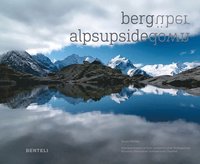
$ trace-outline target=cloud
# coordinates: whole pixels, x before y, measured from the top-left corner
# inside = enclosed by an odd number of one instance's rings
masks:
[[[135,67],[139,68],[145,65],[141,63],[137,63],[132,65],[136,66]]]
[[[199,34],[200,22],[199,23],[200,12],[200,2],[195,0],[188,1],[186,0],[179,2],[172,0],[167,1],[155,0],[150,1],[146,0],[140,0],[132,1],[128,0],[120,1],[110,0],[109,2],[106,0],[99,1],[95,0],[84,0],[80,1],[68,0],[60,0],[59,2],[56,0],[45,0],[41,1],[37,0],[22,0],[18,1],[14,0],[2,0],[0,7],[0,43],[1,41],[0,52],[4,52],[8,50],[15,49],[27,50],[32,53],[41,52],[49,52],[63,47],[70,44],[69,39],[69,34],[79,28],[86,31],[93,32],[116,32],[127,31],[128,28],[133,29],[137,28],[149,32],[162,31],[163,29],[155,28],[147,28],[141,25],[140,26],[126,25],[120,25],[121,21],[121,10],[131,15],[134,14],[171,14],[169,15],[186,14],[189,16],[190,26],[181,26],[175,25],[166,30],[170,32],[180,32],[185,30],[193,35]]]
[[[35,160],[43,160],[47,163],[94,163],[98,164],[104,161],[107,163],[115,163],[119,164],[124,163],[180,163],[183,161],[188,161],[185,163],[194,163],[199,160],[200,132],[200,125],[193,123],[179,120],[171,122],[149,122],[142,118],[137,116],[125,115],[103,114],[99,112],[92,112],[76,114],[75,115],[45,106],[38,106],[33,104],[28,110],[10,110],[3,106],[0,106],[0,130],[4,133],[0,133],[0,137],[1,141],[0,145],[1,159],[2,163],[15,163],[15,161],[20,159],[26,163],[32,163],[33,159],[33,155]],[[127,146],[134,147],[146,147],[150,146],[155,147],[189,147],[189,150],[180,149],[175,153],[121,153],[121,147],[125,145],[121,141],[131,141],[132,139],[139,142],[127,144]],[[25,148],[29,147],[34,148],[40,147],[49,148],[49,154],[33,154],[32,155],[24,154]],[[11,156],[13,158],[7,158]]]
[[[196,51],[197,50],[190,50],[190,54],[194,54]]]
[[[182,55],[190,55],[195,54],[196,50],[194,49],[192,49],[188,51],[183,51],[178,54]]]

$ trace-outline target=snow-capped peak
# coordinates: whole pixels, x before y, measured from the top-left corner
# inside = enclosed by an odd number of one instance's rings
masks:
[[[9,66],[15,70],[20,72],[27,73],[35,75],[40,76],[46,75],[46,73],[37,62],[37,61],[34,60],[32,56],[25,51],[10,51],[2,55],[0,62],[0,64],[5,64]]]
[[[84,61],[86,61],[90,63],[95,62],[93,61],[97,61],[101,62],[98,58],[90,57],[92,56],[87,56]]]
[[[126,71],[127,68],[135,68],[137,67],[133,66],[132,62],[128,59],[124,58],[126,57],[122,57],[119,55],[110,60],[110,63],[109,61],[108,66],[114,69],[115,68],[123,70],[121,71]]]
[[[126,58],[119,55],[115,57],[109,61],[108,66],[114,69],[118,69],[121,70],[122,73],[130,76],[139,75],[147,75],[145,71],[141,70],[141,69],[134,66],[130,60]]]
[[[153,76],[169,75],[171,76],[175,75],[187,70],[191,69],[195,67],[200,66],[200,63],[196,62],[190,62],[192,63],[186,62],[184,63],[178,63],[166,64],[168,65],[161,64],[147,65],[141,68],[142,69],[150,75]]]

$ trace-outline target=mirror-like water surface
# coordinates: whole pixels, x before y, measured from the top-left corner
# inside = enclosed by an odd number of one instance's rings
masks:
[[[20,163],[25,164],[46,163],[50,164],[79,163],[95,164],[102,163],[132,163],[137,164],[162,163],[185,163],[196,164],[199,158],[200,136],[200,97],[192,95],[180,90],[172,89],[163,89],[152,86],[148,86],[141,88],[136,88],[133,86],[125,87],[118,90],[104,90],[101,88],[90,86],[68,86],[55,88],[55,87],[42,86],[34,88],[21,89],[11,88],[1,88],[2,94],[0,100],[0,129],[2,133],[0,135],[0,163]],[[27,152],[27,150],[38,148],[43,149],[49,152]]]

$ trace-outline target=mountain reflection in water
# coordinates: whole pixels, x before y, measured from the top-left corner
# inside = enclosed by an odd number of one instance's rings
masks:
[[[175,164],[186,163],[195,164],[199,160],[200,134],[200,97],[192,95],[184,91],[173,89],[163,89],[150,86],[141,87],[127,86],[117,86],[108,88],[90,85],[67,85],[65,86],[41,86],[34,88],[0,88],[1,95],[0,98],[0,134],[0,163],[13,164],[13,163],[30,164],[40,163],[53,164],[62,164],[69,163],[80,164],[84,163],[91,164],[105,163],[114,164],[129,163],[140,164],[159,163],[166,164],[171,163]],[[162,150],[164,147],[165,152],[160,151],[154,152],[141,152],[135,151],[124,152],[124,146],[130,148],[151,148],[156,148]],[[25,153],[26,148],[43,148],[48,149],[48,153]],[[177,151],[167,151],[174,148]]]
[[[175,89],[165,89],[159,88],[152,86],[146,86],[142,88],[137,88],[133,86],[124,87],[120,85],[118,86],[105,88],[92,85],[66,85],[64,86],[41,86],[34,88],[2,88],[5,90],[0,93],[4,93],[0,98],[0,103],[4,104],[10,108],[10,109],[27,108],[32,104],[36,104],[40,106],[45,105],[65,111],[74,114],[88,112],[99,111],[103,113],[125,114],[128,115],[137,115],[145,118],[150,121],[173,121],[178,119],[182,119],[187,121],[200,122],[200,102],[200,96],[194,96],[183,91]]]

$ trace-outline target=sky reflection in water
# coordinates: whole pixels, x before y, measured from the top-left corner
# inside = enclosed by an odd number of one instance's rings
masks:
[[[167,90],[160,89],[150,86],[140,89],[131,87],[125,88],[119,93],[112,94],[109,96],[102,97],[100,101],[87,100],[87,103],[80,98],[76,99],[65,96],[56,91],[52,94],[48,101],[44,101],[45,97],[44,91],[42,96],[44,99],[40,99],[37,90],[32,91],[24,97],[24,102],[15,109],[11,110],[9,103],[0,105],[0,129],[2,133],[0,135],[0,163],[14,163],[18,162],[26,164],[45,163],[53,164],[58,163],[85,163],[89,164],[108,163],[134,163],[138,164],[155,163],[185,163],[196,164],[199,158],[200,136],[199,114],[200,104],[199,97],[189,95],[181,91],[171,89]],[[172,147],[189,148],[180,150],[176,152],[142,152],[121,152],[123,144],[128,141],[138,141],[129,144],[134,147]],[[39,148],[46,148],[50,151],[45,154],[37,153],[29,154],[25,153],[25,148]],[[16,105],[17,100],[15,96],[12,103]],[[33,99],[34,95],[38,99]]]

